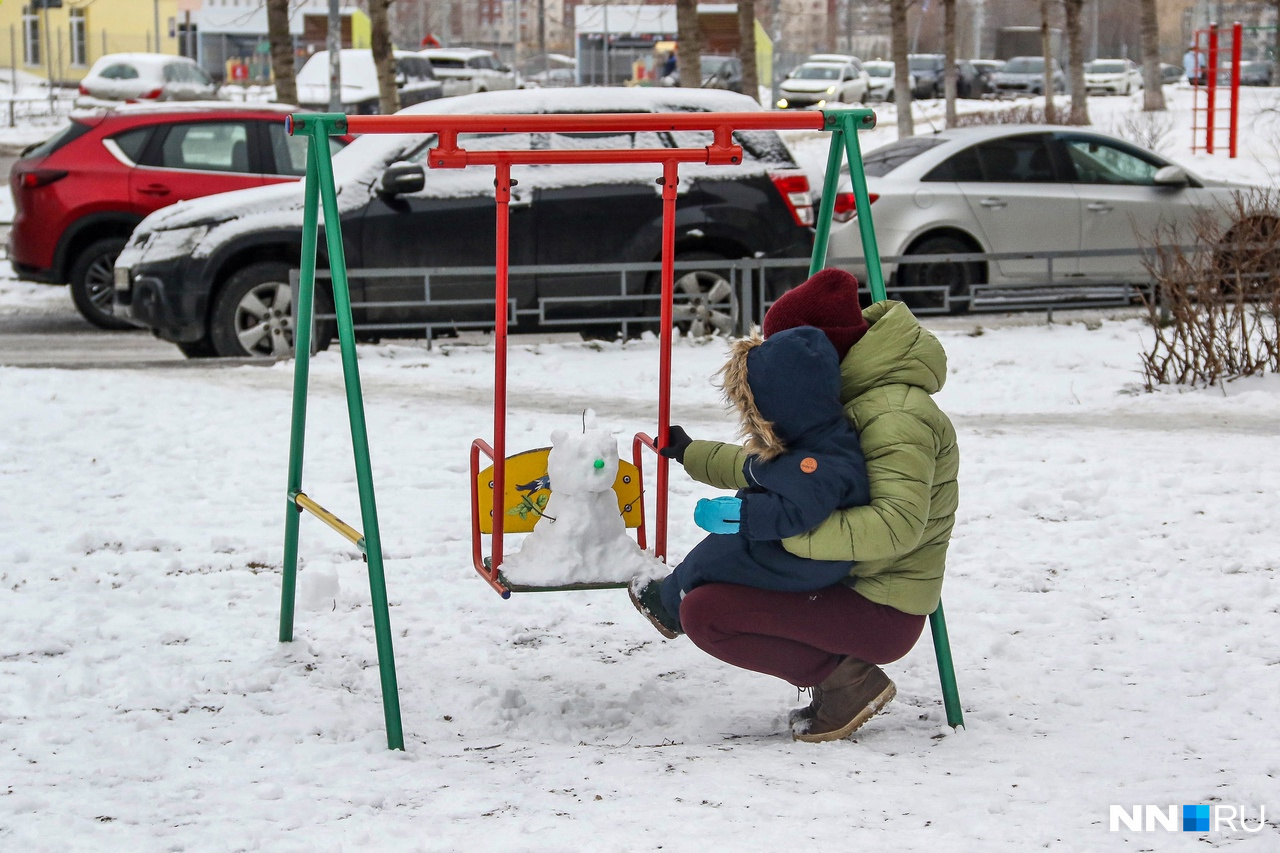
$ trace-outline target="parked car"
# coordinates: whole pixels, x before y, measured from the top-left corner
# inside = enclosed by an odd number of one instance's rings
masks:
[[[740,60],[735,56],[702,54],[700,58],[700,88],[721,89],[742,93],[742,69]],[[680,86],[682,78],[680,70],[676,68],[660,78],[660,85],[670,87]]]
[[[985,78],[988,90],[993,90],[993,81],[994,75],[1003,69],[1006,64],[1004,60],[988,59],[972,59],[967,61],[973,65],[977,72]]]
[[[1160,72],[1162,83],[1167,84],[1177,83],[1186,79],[1186,73],[1184,68],[1180,65],[1165,63],[1160,63]]]
[[[341,110],[348,114],[378,114],[380,110],[380,93],[376,68],[370,49],[341,49],[339,57],[341,81]],[[432,64],[416,52],[394,50],[396,82],[401,108],[442,97],[444,93],[442,82],[436,78]],[[326,49],[313,54],[298,72],[296,80],[299,106],[309,110],[327,111],[330,97],[329,54]]]
[[[507,66],[491,51],[471,48],[431,48],[421,51],[420,55],[428,58],[444,86],[444,95],[448,97],[483,92],[516,89],[518,82],[515,72]]]
[[[1115,95],[1128,95],[1143,88],[1143,79],[1141,69],[1130,59],[1096,59],[1086,64],[1084,70],[1086,89],[1088,94]]]
[[[525,61],[522,65],[521,77],[528,88],[564,87],[577,85],[577,74],[576,61],[573,57],[552,53],[538,56]]]
[[[979,99],[992,91],[988,73],[973,60],[960,60],[956,62],[957,72],[957,97],[965,99]]]
[[[864,160],[881,256],[1087,250],[1098,254],[1054,260],[1054,277],[1060,283],[1144,283],[1150,278],[1140,255],[1107,255],[1107,250],[1140,248],[1153,238],[1162,226],[1187,224],[1204,212],[1227,219],[1234,195],[1245,187],[1202,178],[1163,157],[1113,136],[1089,130],[1051,126],[988,125],[953,129],[904,139],[867,153]],[[1044,259],[1012,258],[984,261],[883,265],[894,287],[936,287],[934,292],[903,293],[899,296],[917,305],[938,306],[943,289],[963,309],[975,283],[1008,284],[1043,281],[1046,269]],[[847,172],[836,201],[837,220],[831,232],[829,258],[863,258]],[[858,275],[865,273],[858,260],[842,264]]]
[[[863,63],[863,69],[868,75],[868,88],[865,100],[869,102],[893,102],[895,96],[894,91],[896,83],[894,62],[889,61],[874,60]]]
[[[193,60],[178,56],[144,53],[106,54],[97,60],[79,84],[80,101],[76,106],[87,107],[96,106],[95,101],[180,101],[207,100],[216,98],[217,87],[211,77]]]
[[[1272,62],[1265,60],[1253,60],[1240,63],[1240,84],[1248,86],[1272,86]]]
[[[301,245],[302,187],[286,186],[230,193],[154,214],[138,226],[115,268],[117,306],[126,315],[191,356],[279,356],[293,346],[289,271],[297,268]],[[515,166],[509,224],[512,265],[594,263],[602,269],[578,274],[515,275],[510,278],[518,328],[531,329],[543,321],[597,329],[591,318],[654,317],[659,311],[653,300],[619,304],[621,276],[609,266],[661,260],[661,196],[655,189],[652,165]],[[423,166],[435,135],[369,135],[356,139],[334,161],[347,264],[351,269],[491,266],[495,261],[495,211],[492,169],[428,170]],[[807,258],[812,247],[814,215],[807,178],[775,131],[738,132],[745,163],[734,167],[685,166],[677,207],[676,260],[708,264],[677,273],[677,316],[690,325],[726,326],[736,302],[719,263],[738,257]],[[588,102],[580,89],[525,90],[448,98],[409,108],[404,114],[440,114],[750,111],[761,107],[746,95],[695,89],[619,88]],[[407,271],[402,276],[351,278],[353,302],[389,301],[390,305],[357,309],[356,324],[397,325],[404,336],[423,333],[403,325],[430,322],[480,325],[493,318],[493,275],[430,278],[432,303],[423,306],[424,276]],[[710,132],[627,132],[603,140],[600,133],[488,134],[460,138],[466,148],[581,147],[587,139],[593,146],[649,148],[709,145]],[[658,293],[657,273],[625,277],[628,296]],[[768,277],[772,299],[803,277],[804,270]],[[580,301],[541,302],[556,297],[586,297]],[[320,305],[332,304],[322,291]]]
[[[994,90],[997,95],[1011,96],[1024,95],[1044,95],[1045,59],[1040,56],[1020,56],[1008,60],[1003,68],[994,75]],[[1066,77],[1060,65],[1055,61],[1052,76],[1054,93],[1059,94],[1066,92]]]
[[[263,104],[235,105],[221,102],[123,105],[111,111],[74,114],[70,123],[46,141],[26,148],[12,167],[9,177],[15,211],[8,241],[8,256],[19,279],[56,284],[69,283],[73,300],[80,313],[93,324],[108,329],[130,328],[112,312],[112,265],[134,227],[149,213],[179,201],[237,189],[295,180],[305,173],[305,144],[285,134],[284,117],[293,107]],[[344,145],[345,139],[334,139],[335,146]]]
[[[820,108],[830,103],[859,103],[867,101],[871,77],[858,59],[852,57],[843,62],[811,58],[793,70],[779,85],[779,99],[776,106],[781,109],[791,109],[815,106]]]
[[[913,90],[913,97],[921,99],[942,97],[943,92],[945,67],[945,56],[941,54],[909,54],[909,69],[916,78],[916,84]]]

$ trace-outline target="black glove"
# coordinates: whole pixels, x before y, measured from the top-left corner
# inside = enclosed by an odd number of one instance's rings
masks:
[[[669,435],[668,444],[657,451],[663,456],[674,459],[683,465],[685,452],[692,440],[680,426],[672,424],[669,428]]]

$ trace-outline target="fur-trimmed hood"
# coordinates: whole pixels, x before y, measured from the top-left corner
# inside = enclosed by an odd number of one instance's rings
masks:
[[[812,444],[844,423],[843,407],[840,401],[840,366],[836,350],[823,332],[813,327],[801,326],[778,332],[764,341],[755,330],[751,336],[731,343],[730,358],[720,372],[725,400],[739,413],[745,450],[767,461],[777,457],[790,448]]]

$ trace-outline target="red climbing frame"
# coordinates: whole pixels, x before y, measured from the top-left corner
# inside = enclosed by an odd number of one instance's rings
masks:
[[[735,130],[824,129],[822,111],[791,113],[727,113],[458,116],[425,115],[352,116],[347,120],[349,133],[436,133],[439,144],[428,152],[427,163],[432,170],[484,165],[495,167],[496,211],[495,369],[493,445],[476,438],[471,447],[473,561],[477,570],[505,599],[511,592],[498,576],[503,557],[503,512],[493,512],[492,556],[484,557],[480,531],[477,480],[482,454],[492,460],[494,505],[499,507],[505,491],[506,425],[508,324],[509,210],[512,165],[653,163],[660,166],[663,204],[660,361],[657,439],[638,432],[632,447],[638,469],[643,448],[655,449],[666,444],[670,420],[670,388],[674,277],[675,212],[679,164],[740,165],[743,151],[731,139]],[[568,132],[711,131],[712,144],[697,148],[468,151],[457,146],[459,133],[529,133]],[[658,455],[655,506],[654,554],[665,558],[667,538],[668,459]],[[638,537],[641,548],[648,546],[643,512]]]
[[[1203,71],[1205,80],[1203,86],[1195,74],[1190,81],[1193,87],[1193,105],[1192,152],[1204,151],[1209,154],[1215,153],[1216,134],[1221,128],[1217,120],[1217,114],[1224,111],[1228,113],[1228,149],[1230,158],[1236,158],[1238,149],[1238,110],[1243,29],[1241,22],[1235,22],[1230,29],[1229,104],[1225,110],[1218,106],[1219,76],[1223,52],[1220,37],[1222,30],[1216,23],[1205,29],[1195,31],[1196,70]],[[1200,95],[1202,88],[1205,93],[1205,103],[1201,106]]]

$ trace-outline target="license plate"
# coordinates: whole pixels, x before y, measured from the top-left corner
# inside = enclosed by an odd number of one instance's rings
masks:
[[[117,292],[129,292],[131,284],[130,268],[118,266],[114,268],[114,287]]]

